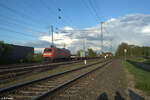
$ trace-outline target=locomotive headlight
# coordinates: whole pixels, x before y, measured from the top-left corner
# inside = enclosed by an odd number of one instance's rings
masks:
[[[43,54],[46,55],[46,53]]]
[[[51,53],[44,53],[44,55],[51,55]]]

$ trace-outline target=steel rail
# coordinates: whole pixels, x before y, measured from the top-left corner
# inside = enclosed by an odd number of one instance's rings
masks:
[[[83,77],[99,69],[103,67],[112,61],[108,61],[110,62],[106,62],[105,64],[101,65],[98,67],[92,70],[82,74],[79,76],[72,79],[71,80],[60,85],[55,88],[53,88],[53,89],[42,94],[32,99],[33,100],[40,100],[45,97],[49,95],[55,94],[53,93],[56,92],[68,85]]]
[[[49,66],[49,67],[54,66],[62,65],[74,63],[80,62],[82,61],[72,61],[72,62],[58,63],[53,64],[49,64],[35,65],[29,66],[18,68],[10,69],[6,69],[0,70],[0,74],[4,73],[8,73],[14,71],[28,70],[29,69],[40,68],[44,67]]]
[[[54,69],[60,66],[61,65],[65,65],[69,64],[78,63],[82,61],[72,61],[70,62],[65,62],[57,63],[53,64],[55,63],[51,64],[44,64],[31,66],[18,68],[16,69],[17,68],[13,69],[6,69],[0,70],[0,82],[5,82],[18,77],[19,75],[19,77],[24,75],[28,75],[26,74],[30,73],[34,71],[38,71],[39,69],[39,72],[42,72],[47,70]]]
[[[37,79],[23,83],[16,85],[8,87],[9,88],[0,89],[0,94],[11,91],[12,90],[14,90],[21,87],[31,84],[44,80],[58,76],[68,73],[79,70],[84,68],[89,67],[96,64],[105,62],[107,61],[101,61],[87,65],[81,66],[80,68],[76,68],[71,70],[69,70],[56,74],[47,76],[47,77]]]

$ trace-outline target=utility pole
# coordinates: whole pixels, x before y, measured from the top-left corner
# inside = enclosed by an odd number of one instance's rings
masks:
[[[102,21],[101,24],[101,55],[103,55],[103,25],[102,27],[103,23]]]
[[[84,38],[83,43],[83,49],[85,53],[85,44],[86,40]]]
[[[109,41],[111,42],[110,47],[110,51],[112,54],[112,39]]]
[[[83,45],[84,57],[84,64],[86,64],[87,63],[86,58],[86,49],[85,51],[86,47],[85,49],[86,42],[85,38],[83,41]]]
[[[53,37],[53,25],[51,25],[51,29],[52,39],[52,46],[54,46]]]
[[[66,45],[64,42],[64,47],[65,49]]]

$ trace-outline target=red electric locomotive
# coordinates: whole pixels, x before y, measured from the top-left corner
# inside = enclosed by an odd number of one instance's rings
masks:
[[[70,55],[71,57],[70,52],[68,49],[62,48],[62,49],[54,47],[54,46],[49,47],[51,48],[45,48],[44,51],[43,56],[45,60],[50,60],[51,61],[59,59],[70,59]]]

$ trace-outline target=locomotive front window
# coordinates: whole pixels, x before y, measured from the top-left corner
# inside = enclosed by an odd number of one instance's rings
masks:
[[[53,50],[51,49],[45,49],[44,52],[51,52]]]

